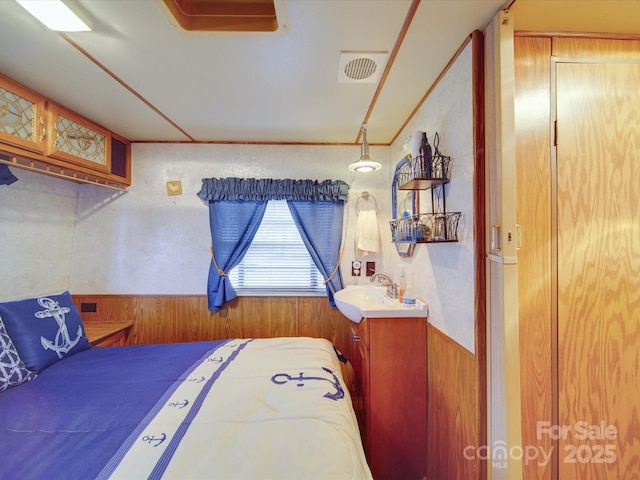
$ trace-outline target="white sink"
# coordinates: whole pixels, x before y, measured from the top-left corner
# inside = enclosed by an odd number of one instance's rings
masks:
[[[334,300],[339,311],[352,321],[357,323],[361,322],[363,317],[371,318],[416,317],[427,317],[427,305],[418,299],[415,306],[416,307],[412,308],[405,306],[396,299],[389,298],[386,294],[387,288],[373,285],[350,285],[334,294]]]

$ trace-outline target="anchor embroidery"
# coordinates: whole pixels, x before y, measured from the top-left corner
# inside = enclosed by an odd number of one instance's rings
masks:
[[[281,385],[286,383],[289,381],[298,381],[296,387],[304,387],[304,381],[313,380],[322,380],[331,383],[336,388],[336,392],[328,392],[323,396],[336,401],[344,397],[344,391],[339,380],[333,372],[329,368],[322,367],[323,370],[329,373],[333,376],[334,381],[321,377],[317,377],[311,376],[305,377],[304,372],[300,372],[297,377],[284,373],[280,373],[273,376],[271,380],[273,383]],[[277,377],[285,377],[282,381]]]
[[[154,447],[156,447],[163,443],[166,439],[167,438],[165,433],[161,433],[161,437],[149,436],[148,435],[144,436],[141,440],[148,443],[153,446]],[[152,442],[158,442],[153,445],[152,444]]]
[[[35,313],[35,317],[42,319],[52,317],[55,319],[58,325],[58,330],[53,341],[41,336],[41,344],[45,350],[54,350],[60,359],[76,345],[82,336],[82,327],[78,325],[77,335],[73,341],[70,337],[69,332],[65,322],[65,314],[71,312],[70,308],[64,306],[62,307],[55,301],[45,297],[37,299],[38,303],[46,310],[39,311]]]
[[[181,409],[189,405],[189,401],[186,399],[181,402],[173,402],[168,404],[168,406],[172,407],[176,407],[179,409]]]

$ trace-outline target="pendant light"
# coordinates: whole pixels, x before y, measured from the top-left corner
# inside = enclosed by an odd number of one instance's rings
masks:
[[[359,159],[355,162],[349,165],[349,170],[355,172],[367,173],[381,169],[381,163],[371,160],[369,153],[369,146],[367,142],[366,131],[366,124],[363,124],[361,128],[362,137],[361,154]]]

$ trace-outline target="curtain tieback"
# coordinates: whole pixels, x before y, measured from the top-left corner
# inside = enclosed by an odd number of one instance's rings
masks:
[[[339,255],[337,263],[334,269],[327,279],[323,281],[323,285],[325,285],[331,280],[338,270],[340,266],[342,258],[343,253],[343,249],[339,250]]]
[[[215,258],[213,245],[212,243],[210,247],[212,259],[215,267],[217,271],[220,276],[228,276],[228,274],[221,269],[218,265]]]

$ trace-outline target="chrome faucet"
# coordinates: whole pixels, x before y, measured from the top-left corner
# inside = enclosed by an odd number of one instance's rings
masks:
[[[393,299],[398,299],[398,284],[394,283],[390,275],[384,272],[375,272],[370,278],[370,282],[375,282],[381,286],[387,286],[387,290],[386,295]]]

